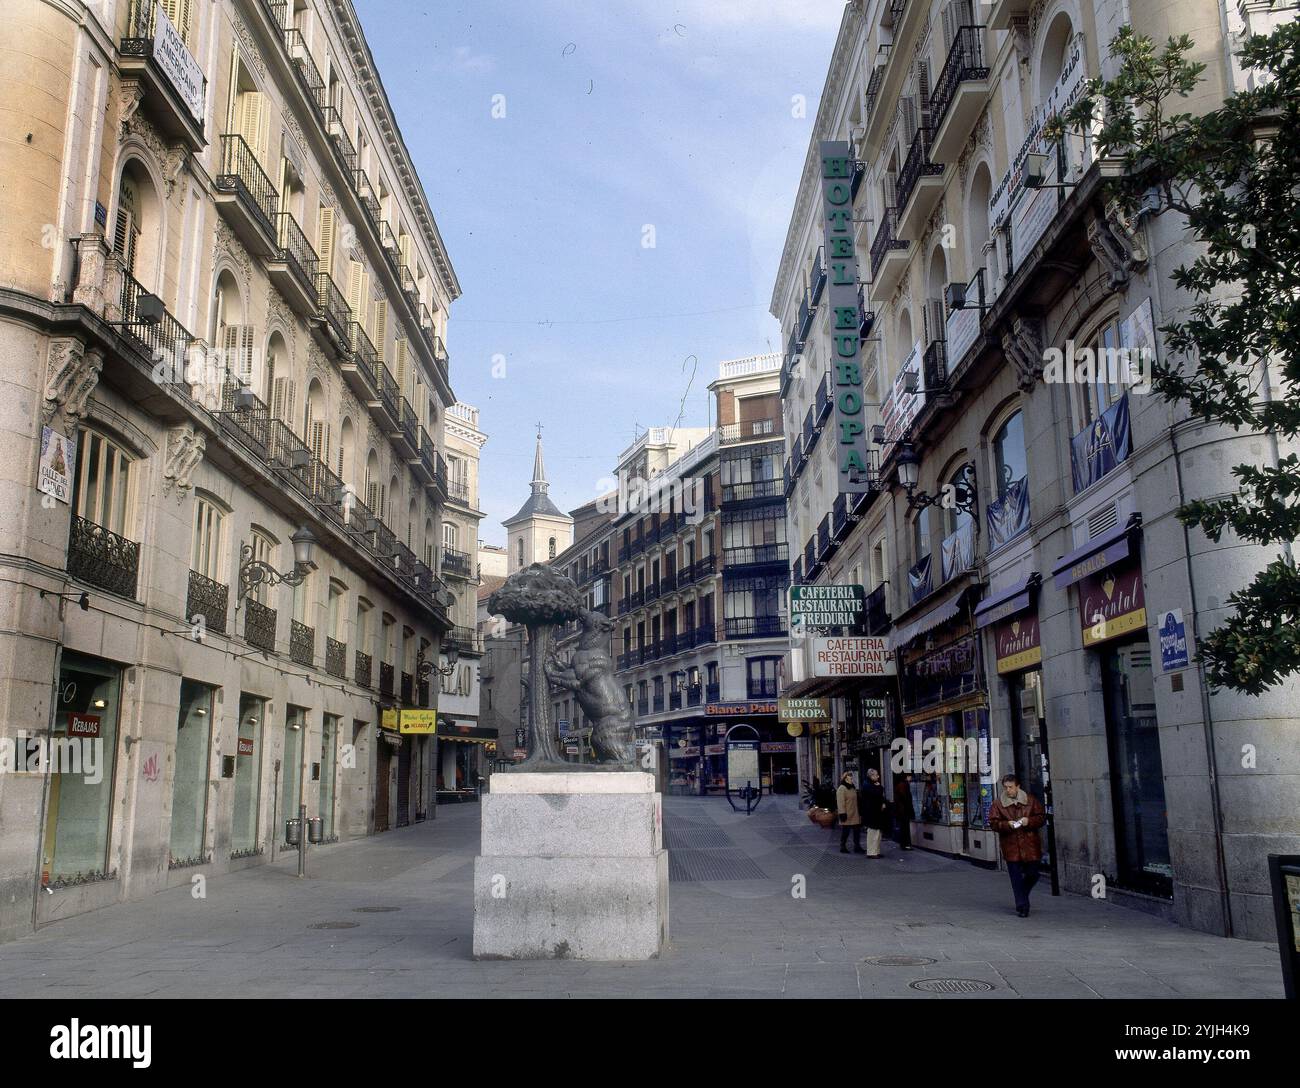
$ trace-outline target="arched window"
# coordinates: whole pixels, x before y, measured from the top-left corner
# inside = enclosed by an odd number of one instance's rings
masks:
[[[350,418],[345,415],[341,424],[337,460],[337,474],[345,484],[354,484],[355,466],[355,435],[354,426]]]
[[[949,278],[946,256],[942,246],[936,245],[932,251],[927,281],[927,298],[924,312],[925,340],[927,344],[946,338],[946,319],[944,299],[946,286]]]
[[[522,538],[520,538],[517,543],[517,560],[518,566],[522,568],[524,564],[524,542]]]
[[[192,547],[191,570],[220,584],[225,581],[224,555],[226,510],[211,497],[203,494],[196,494]]]
[[[270,336],[267,344],[262,389],[262,397],[268,405],[273,407],[273,414],[277,418],[286,419],[289,418],[278,413],[287,407],[291,413],[294,397],[291,370],[288,349],[283,337],[278,331]]]
[[[986,162],[981,162],[976,168],[970,190],[966,208],[966,220],[969,250],[975,263],[985,266],[985,286],[986,296],[990,297],[996,289],[999,267],[996,246],[990,236],[989,203],[991,192],[991,175]]]
[[[250,531],[251,560],[261,561],[278,570],[276,556],[278,549],[278,543],[272,534],[254,525]],[[259,583],[251,595],[260,604],[265,605],[269,590],[265,583]]]
[[[1003,423],[994,436],[991,446],[993,459],[994,489],[999,499],[1004,497],[1009,487],[1027,478],[1027,460],[1025,448],[1022,412],[1016,411]]]
[[[228,374],[247,385],[253,381],[254,329],[246,320],[240,288],[229,270],[222,270],[218,275],[214,288],[212,308],[211,339],[214,344],[219,345]]]
[[[133,518],[132,510],[133,456],[117,443],[96,431],[84,428],[79,431],[76,458],[74,468],[76,474],[73,499],[73,512],[79,517],[120,536],[129,537]]]
[[[331,638],[340,643],[346,643],[345,618],[346,586],[336,579],[330,579],[328,589],[327,622],[327,637]]]
[[[557,554],[557,545],[556,538],[552,536],[549,538],[548,549],[548,558],[553,560]]]
[[[303,438],[311,450],[315,459],[328,466],[330,462],[331,431],[323,386],[318,379],[313,379],[310,384],[305,409]]]
[[[383,504],[383,486],[380,479],[380,469],[378,457],[376,452],[372,447],[368,453],[367,457],[364,483],[365,487],[365,502],[374,516],[382,516]]]
[[[162,216],[161,204],[150,175],[139,160],[131,159],[123,167],[119,180],[113,238],[113,249],[121,258],[129,275],[138,281],[144,289],[156,292],[160,287],[159,265],[161,252]]]
[[[437,569],[435,550],[436,546],[434,523],[432,518],[426,518],[424,533],[424,563],[432,569]]]
[[[1039,60],[1039,68],[1036,103],[1047,99],[1066,67],[1070,44],[1073,37],[1073,25],[1067,13],[1059,12],[1052,21],[1044,37]]]

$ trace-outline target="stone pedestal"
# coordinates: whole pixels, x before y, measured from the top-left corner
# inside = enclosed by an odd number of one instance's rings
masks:
[[[474,956],[480,959],[530,959],[641,960],[657,957],[668,942],[668,856],[662,845],[662,803],[651,774],[636,772],[591,772],[583,773],[498,773],[491,776],[490,791],[482,796],[482,852],[475,860]]]

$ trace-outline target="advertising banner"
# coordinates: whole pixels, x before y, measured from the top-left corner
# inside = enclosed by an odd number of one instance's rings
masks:
[[[1084,646],[1091,646],[1145,628],[1146,616],[1142,570],[1139,564],[1125,564],[1082,579],[1079,585],[1080,617]]]
[[[994,631],[996,670],[1000,675],[1039,665],[1042,659],[1040,627],[1037,615],[1029,613],[996,625]]]
[[[853,637],[849,638],[816,638],[812,640],[812,675],[818,677],[874,677],[895,676],[897,671],[895,657],[887,639],[882,637]]]

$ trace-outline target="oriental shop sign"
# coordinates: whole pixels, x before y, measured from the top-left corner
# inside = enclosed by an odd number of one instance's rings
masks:
[[[831,362],[834,397],[834,431],[840,493],[863,493],[872,489],[867,470],[867,433],[860,361],[858,278],[852,217],[852,184],[854,162],[851,145],[846,141],[824,141],[820,143],[825,250],[828,275],[826,294],[832,312],[831,331],[834,348]]]

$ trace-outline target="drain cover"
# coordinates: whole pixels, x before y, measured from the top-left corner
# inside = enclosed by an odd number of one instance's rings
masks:
[[[947,994],[985,992],[993,990],[995,986],[981,980],[933,978],[914,981],[909,984],[910,988],[920,991],[934,993]]]
[[[367,907],[353,908],[354,912],[365,913],[377,913],[396,912],[401,910],[401,907],[387,906],[365,906]]]
[[[909,966],[921,966],[935,963],[934,959],[921,956],[893,955],[868,957],[864,962],[876,966],[896,967]]]
[[[309,929],[318,930],[338,930],[358,927],[359,923],[348,921],[343,921],[339,922],[327,922],[315,923],[308,926]]]

